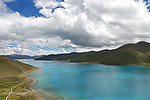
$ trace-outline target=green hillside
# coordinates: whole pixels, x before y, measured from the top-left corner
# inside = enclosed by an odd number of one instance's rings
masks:
[[[129,66],[127,65],[136,66],[150,66],[150,43],[145,42],[141,41],[141,42],[134,44],[127,44],[120,47],[116,49],[112,50],[104,50],[96,52],[92,51],[94,52],[77,53],[63,54],[53,55],[43,56],[36,59],[37,60],[52,60],[61,61],[78,62],[96,63],[110,65],[120,65]]]
[[[4,76],[7,77],[5,76],[10,77],[8,76],[14,77],[24,73],[25,72],[32,71],[30,70],[38,69],[34,67],[20,62],[15,60],[10,59],[5,57],[0,56],[0,77]]]

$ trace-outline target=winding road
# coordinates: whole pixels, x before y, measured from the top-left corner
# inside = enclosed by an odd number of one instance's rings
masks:
[[[8,100],[8,98],[12,93],[12,87],[11,90],[7,97],[6,96],[6,100]]]

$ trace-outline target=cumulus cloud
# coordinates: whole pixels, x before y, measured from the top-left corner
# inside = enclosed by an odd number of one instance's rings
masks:
[[[65,0],[67,1],[61,3],[61,5],[65,7],[65,9],[56,9],[54,13],[52,14],[51,19],[54,19],[55,24],[58,28],[54,33],[60,36],[61,34],[61,38],[69,39],[75,44],[83,46],[89,46],[100,47],[121,44],[129,42],[133,42],[145,39],[149,34],[150,29],[149,31],[148,25],[149,21],[150,21],[149,14],[146,4],[142,1],[128,0],[100,0],[102,1],[96,0],[82,0],[78,1],[72,0]],[[51,10],[51,4],[50,6],[49,10],[50,8]],[[56,23],[55,22],[59,21],[60,22]],[[48,33],[47,35],[52,35]],[[58,30],[61,30],[61,32],[59,31]],[[46,12],[49,13],[51,12]]]
[[[54,48],[68,48],[72,51],[82,51],[99,50],[103,48],[112,48],[126,43],[137,42],[143,40],[150,42],[150,27],[149,29],[150,23],[150,13],[147,7],[146,3],[141,0],[65,0],[64,2],[60,2],[53,0],[34,0],[35,6],[36,8],[40,8],[39,13],[43,14],[44,17],[26,17],[22,16],[17,12],[13,12],[5,5],[4,1],[0,1],[0,22],[4,24],[0,24],[0,31],[1,47],[6,47],[6,49],[1,50],[1,55],[7,49],[12,53],[18,48],[20,53],[27,52],[32,52],[32,54],[37,54],[32,50],[28,47],[34,47],[36,46]],[[9,44],[18,44],[13,49],[7,46],[5,46]],[[54,52],[48,51],[43,50],[41,54],[48,53],[52,53]],[[12,42],[8,44],[6,41]],[[12,0],[5,0],[10,1]]]
[[[67,53],[69,52],[63,51],[57,51],[59,52],[55,51],[51,51],[40,49],[36,51],[35,51],[28,49],[21,48],[17,47],[9,48],[11,47],[4,47],[6,48],[2,48],[1,51],[1,55],[10,55],[15,54],[28,55],[32,56],[37,55],[42,55],[55,54]]]

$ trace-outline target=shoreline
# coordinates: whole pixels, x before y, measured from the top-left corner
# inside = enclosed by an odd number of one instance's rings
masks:
[[[33,69],[29,71],[27,71],[15,77],[21,80],[20,81],[19,83],[14,85],[11,87],[10,86],[11,91],[8,89],[10,88],[6,89],[8,88],[3,88],[7,90],[3,92],[1,90],[0,95],[1,96],[0,100],[3,99],[1,100],[9,99],[7,100],[11,99],[15,100],[14,99],[20,100],[24,99],[22,100],[45,100],[43,96],[38,93],[39,92],[33,89],[29,87],[32,87],[30,86],[36,83],[36,80],[33,79],[27,76],[38,71],[43,68],[35,68],[37,69]],[[10,77],[2,77],[5,78],[12,78]],[[10,95],[10,91],[11,93]]]
[[[121,66],[119,67],[123,66],[127,67],[125,66],[130,66],[133,67],[131,66],[144,67],[150,67],[150,63],[146,63],[142,65],[141,63],[141,65],[139,64],[140,65],[132,64],[121,65],[109,64],[105,64],[94,62],[78,62],[74,61],[62,60],[43,60],[45,61],[49,61],[58,62],[62,62],[75,63],[83,63],[92,64],[96,64],[108,66]],[[37,59],[37,61],[38,61],[38,60]],[[39,59],[39,61],[40,61],[40,60]]]
[[[26,77],[27,79],[32,81],[33,82],[29,83],[27,88],[29,91],[25,94],[28,95],[29,94],[34,96],[36,98],[33,100],[46,100],[37,92],[39,91],[35,91],[37,90],[31,88],[31,84],[32,85],[36,83],[36,80],[33,79],[27,76],[38,71],[46,67],[41,67],[43,68],[37,68],[37,70],[32,70],[34,71],[29,72],[25,75],[25,79]]]
[[[31,99],[34,100],[83,100],[85,99],[81,99],[69,96],[65,97],[60,96],[56,95],[51,92],[48,93],[42,90],[39,91],[32,88],[31,89],[31,85],[34,85],[36,82],[37,81],[27,76],[25,77],[29,79],[29,80],[33,80],[31,81],[33,82],[29,83],[29,87],[27,88],[31,91],[28,91],[24,96],[28,95],[26,96],[30,95],[34,95],[35,99]],[[39,69],[32,72],[27,75],[29,75],[36,72],[41,69],[46,68],[48,67],[43,67]]]

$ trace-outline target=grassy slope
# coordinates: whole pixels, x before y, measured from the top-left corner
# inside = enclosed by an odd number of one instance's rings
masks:
[[[105,50],[97,52],[93,52],[79,53],[75,53],[59,55],[54,55],[44,56],[37,59],[38,60],[54,60],[63,61],[78,62],[82,62],[97,63],[109,65],[128,65],[145,66],[150,66],[150,43],[144,42],[140,42],[136,44],[128,44],[116,49],[112,50]]]
[[[36,69],[35,67],[22,63],[18,61],[14,60],[4,57],[0,56],[0,76],[18,76],[18,75],[28,71]]]
[[[20,62],[15,60],[10,59],[5,57],[0,56],[0,100],[5,100],[6,97],[10,91],[10,88],[13,88],[13,93],[19,93],[28,92],[30,91],[28,87],[29,87],[29,85],[34,81],[24,76],[23,74],[33,72],[31,71],[37,70],[37,68]],[[29,100],[32,100],[30,99],[29,98],[33,98],[35,97],[31,95],[29,96],[24,96],[16,94],[14,94],[9,97],[9,100],[27,100],[27,99],[23,99],[26,98]]]
[[[19,74],[19,72],[21,72],[21,69],[16,70],[16,68],[14,68],[14,66],[12,66],[13,63],[9,62],[9,60],[7,60],[7,58],[4,58],[4,57],[0,57],[0,76],[16,76],[17,75],[17,72]],[[15,67],[16,67],[16,66]]]

